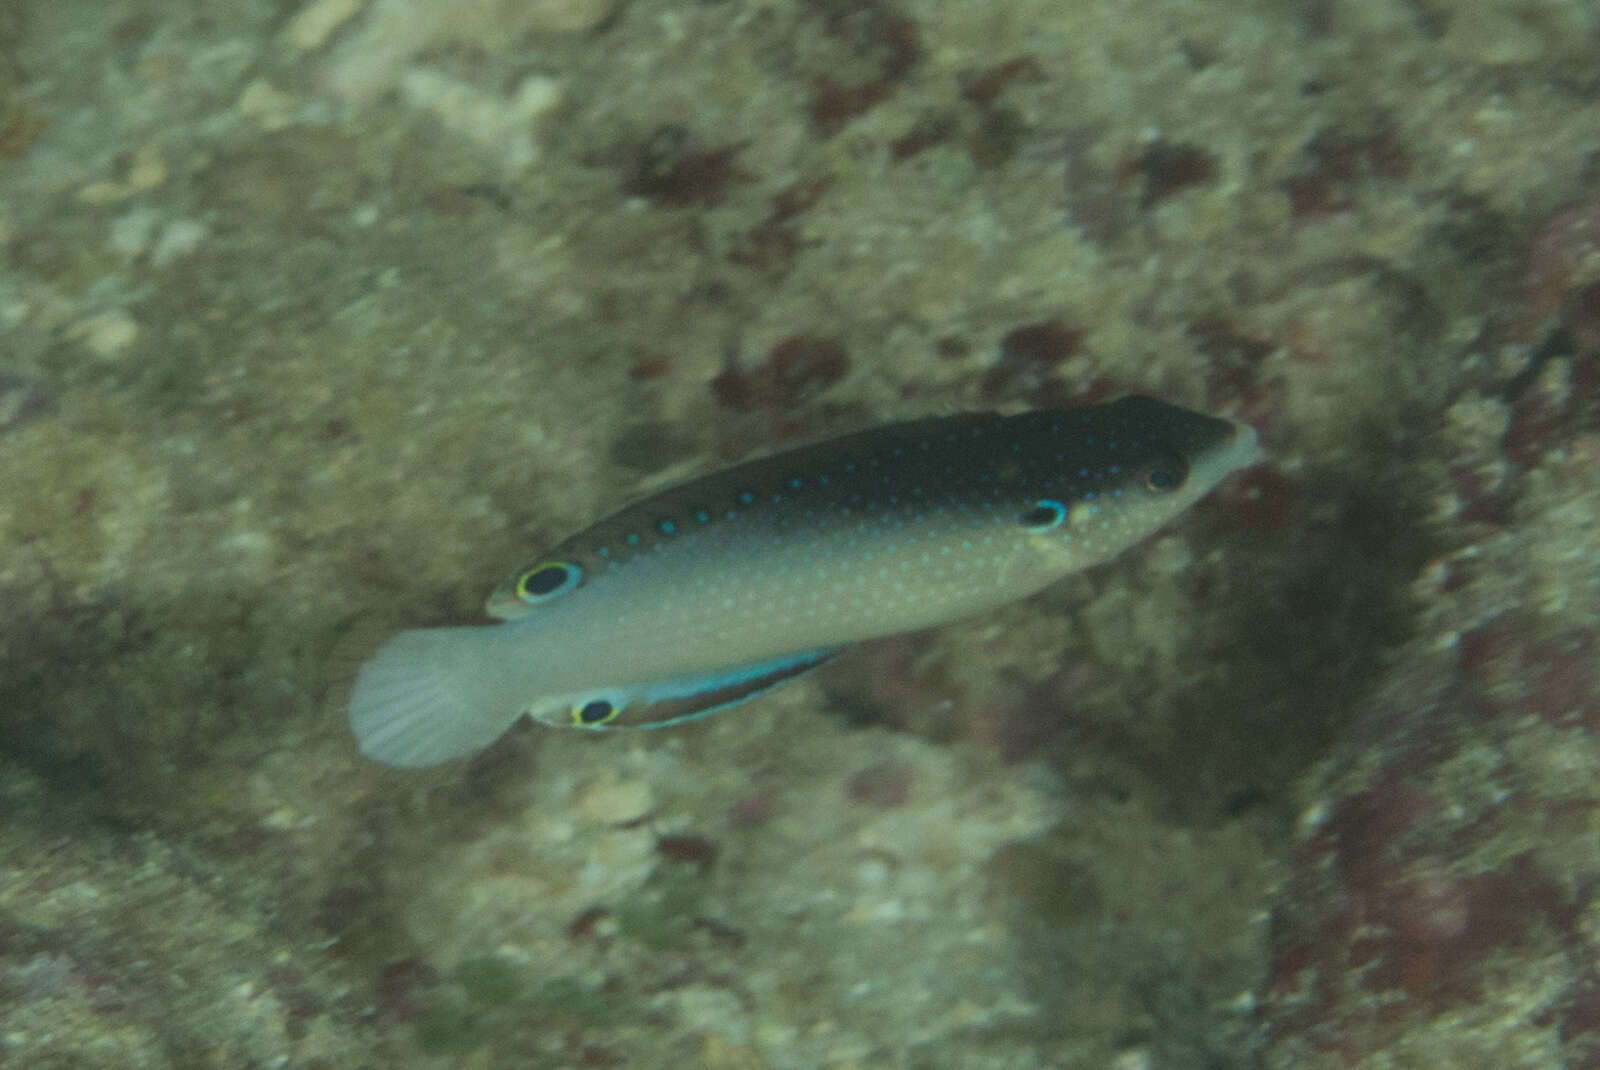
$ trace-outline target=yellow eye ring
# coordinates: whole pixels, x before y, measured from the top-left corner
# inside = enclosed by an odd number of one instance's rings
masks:
[[[1140,476],[1140,481],[1144,489],[1153,494],[1167,494],[1179,489],[1186,483],[1190,468],[1182,458],[1173,457],[1161,461],[1153,462],[1145,467]]]
[[[609,723],[621,713],[622,707],[605,698],[596,698],[573,706],[571,711],[572,723],[577,727],[594,729]]]
[[[582,570],[574,564],[566,562],[545,562],[534,566],[520,574],[515,585],[515,594],[523,601],[530,604],[539,604],[560,596],[578,585],[582,577]]]

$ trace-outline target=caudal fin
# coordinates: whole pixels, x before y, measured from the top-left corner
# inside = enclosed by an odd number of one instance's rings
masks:
[[[388,642],[361,668],[348,703],[350,726],[362,753],[373,760],[398,768],[419,768],[435,765],[479,750],[497,739],[519,715],[519,705],[498,685],[491,658],[485,658],[485,648],[492,645],[494,628],[455,627],[402,632]]]

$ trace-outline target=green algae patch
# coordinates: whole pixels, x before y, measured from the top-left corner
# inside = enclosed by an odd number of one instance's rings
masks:
[[[525,986],[521,970],[503,959],[491,956],[482,956],[463,960],[456,968],[455,979],[473,1004],[499,1006],[511,1003],[523,994]]]
[[[416,1034],[419,1046],[429,1054],[457,1053],[470,1050],[485,1041],[485,1034],[478,1014],[461,1002],[450,1000],[436,1006],[423,1013],[416,1023]]]
[[[686,870],[679,872],[662,870],[642,889],[637,898],[618,905],[614,912],[619,931],[627,939],[658,949],[667,949],[682,946],[690,937],[703,893],[703,882],[694,872]]]
[[[1104,911],[1104,897],[1091,867],[1071,855],[1059,840],[1043,837],[1036,840],[1010,843],[997,850],[984,867],[991,899],[1004,907],[1021,910],[1054,929],[1093,923]]]
[[[527,1006],[541,1017],[574,1019],[585,1026],[593,1028],[609,1028],[623,1020],[622,1008],[599,985],[587,984],[579,978],[570,976],[554,978],[538,986],[527,1001]]]

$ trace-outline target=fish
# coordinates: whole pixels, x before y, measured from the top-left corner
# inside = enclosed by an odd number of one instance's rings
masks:
[[[1135,395],[1107,403],[1006,415],[976,412],[892,423],[748,461],[645,498],[591,525],[510,574],[485,603],[494,623],[401,631],[360,669],[348,702],[349,725],[363,755],[398,769],[430,767],[487,747],[524,714],[544,724],[594,730],[675,725],[738,704],[810,671],[860,641],[930,628],[1029,596],[1068,574],[1105,562],[1178,516],[1233,471],[1257,463],[1257,435],[1250,426]]]

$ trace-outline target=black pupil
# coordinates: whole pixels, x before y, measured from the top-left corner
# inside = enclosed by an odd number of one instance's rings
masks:
[[[560,586],[566,579],[567,571],[564,566],[549,566],[540,569],[529,575],[524,585],[527,592],[534,595],[546,595]]]
[[[1151,489],[1162,490],[1171,488],[1176,482],[1175,477],[1171,471],[1161,467],[1151,468],[1147,476],[1147,484]]]
[[[1040,505],[1028,511],[1022,518],[1024,525],[1031,527],[1036,527],[1054,524],[1058,518],[1059,510],[1052,506]]]
[[[594,700],[584,705],[579,712],[579,719],[586,724],[592,724],[606,719],[611,713],[613,708],[611,702],[604,700]]]

